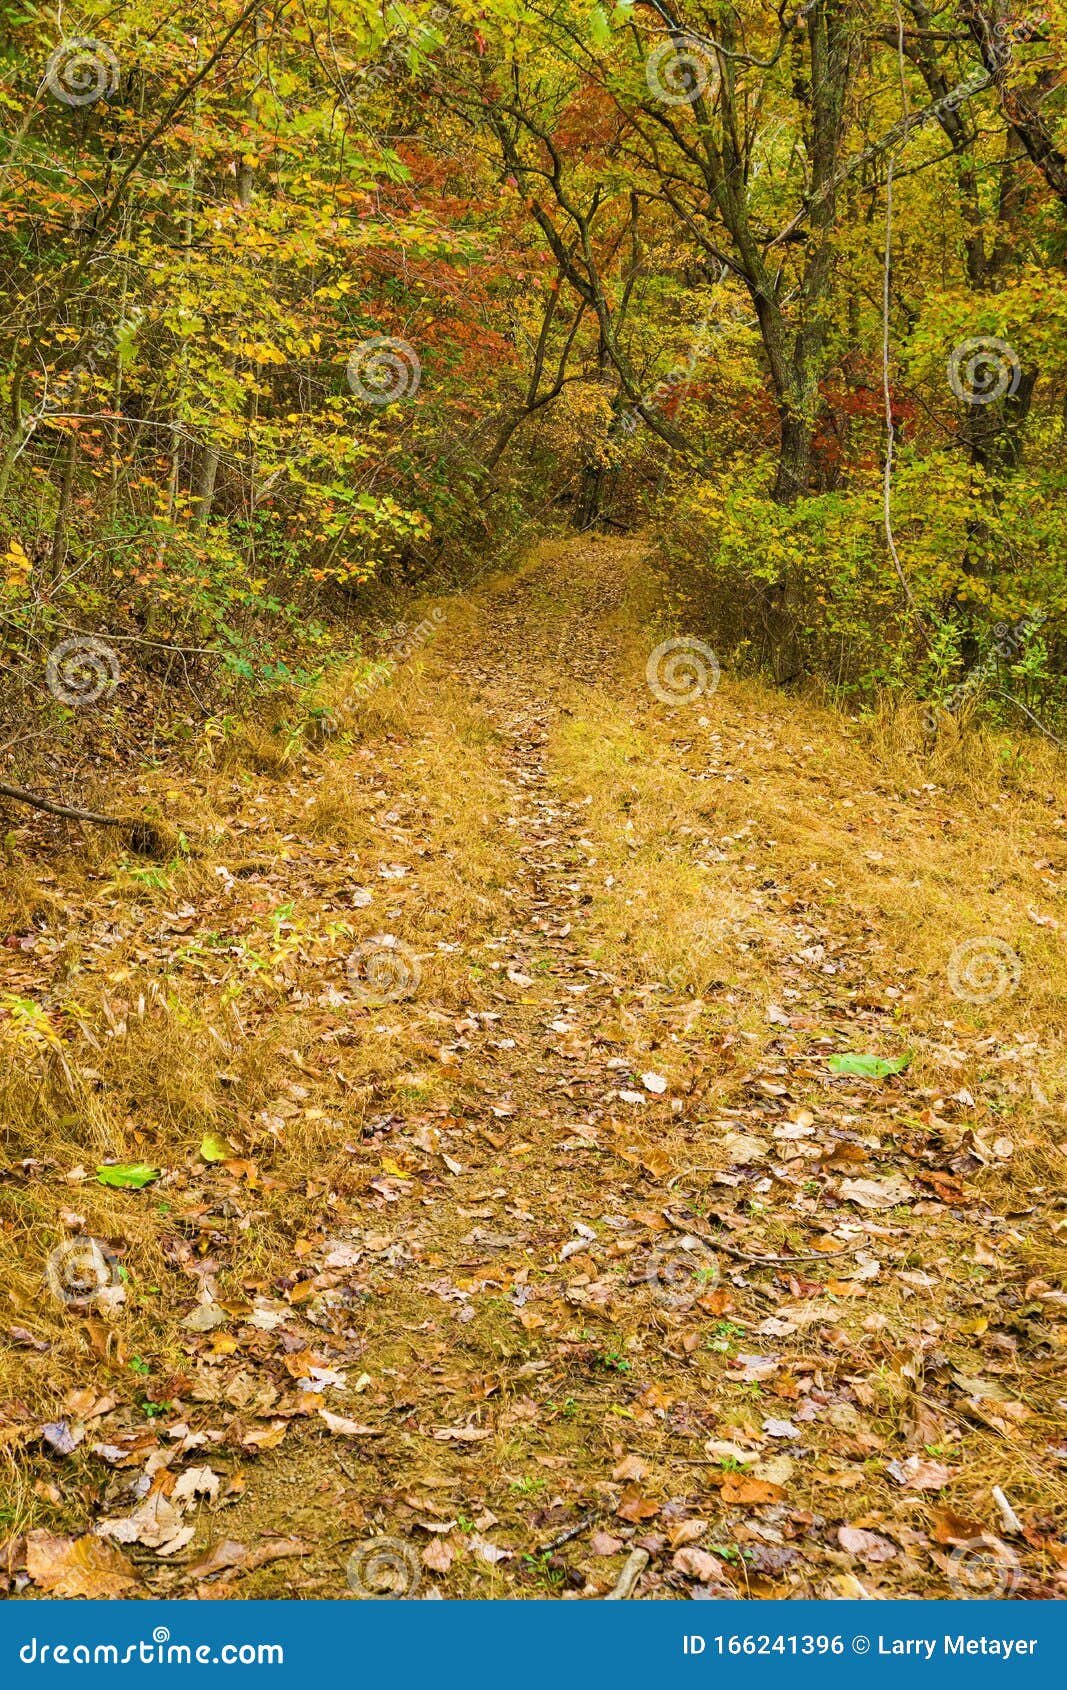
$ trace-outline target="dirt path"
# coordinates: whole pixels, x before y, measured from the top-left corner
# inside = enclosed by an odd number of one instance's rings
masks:
[[[378,726],[293,766],[202,788],[228,832],[194,883],[124,891],[122,950],[92,964],[127,1006],[80,1010],[101,1054],[67,1046],[88,1067],[100,1152],[136,1154],[165,1170],[149,1191],[108,1193],[71,1179],[63,1155],[94,1159],[84,1142],[41,1163],[37,1175],[125,1265],[126,1306],[51,1314],[17,1299],[14,1344],[31,1380],[7,1407],[36,1485],[19,1493],[17,1526],[30,1528],[32,1588],[68,1588],[41,1567],[93,1524],[116,1546],[92,1575],[162,1594],[341,1595],[351,1577],[446,1596],[606,1595],[635,1547],[647,1557],[637,1595],[1051,1594],[1067,1556],[1056,1500],[1067,1455],[1055,1425],[1065,1302],[1039,1249],[1055,1235],[1054,1131],[1045,1071],[1056,1045],[920,986],[924,956],[902,932],[893,898],[930,873],[924,932],[937,938],[941,892],[975,840],[945,837],[943,794],[881,778],[832,719],[730,684],[676,709],[648,694],[647,576],[639,546],[597,541],[545,548],[521,572],[444,605],[439,634],[375,704]],[[171,1008],[151,1083],[126,1052],[144,978],[149,1006],[191,994],[217,1038],[203,1105],[224,1144],[199,1154],[193,1053]],[[389,958],[417,958],[421,984],[368,999],[345,961],[354,937]],[[827,1058],[845,1052],[911,1056],[897,1077],[834,1075]],[[1030,859],[1047,815],[1013,810],[1019,862]],[[105,1111],[137,1113],[135,1082],[151,1129],[119,1141]],[[101,870],[71,921],[99,937]],[[240,949],[252,983],[239,995],[223,959]],[[999,1484],[1023,1520],[1021,1536],[990,1491]],[[40,996],[62,1020],[54,970]],[[1045,897],[1018,872],[1020,899]]]

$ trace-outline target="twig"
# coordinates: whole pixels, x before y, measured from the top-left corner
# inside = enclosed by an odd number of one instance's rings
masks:
[[[20,787],[0,782],[0,796],[5,796],[52,814],[69,817],[103,826],[122,827],[130,825],[129,818],[109,816],[79,807],[63,804],[38,795]]]
[[[1024,1529],[1021,1522],[1015,1513],[1003,1490],[998,1486],[993,1486],[991,1492],[993,1498],[1001,1517],[1002,1528],[1006,1535],[1023,1535]]]
[[[840,1251],[767,1256],[750,1254],[712,1235],[698,1231],[690,1224],[673,1215],[669,1210],[663,1208],[661,1212],[670,1225],[680,1232],[688,1233],[711,1247],[744,1262],[759,1265],[783,1265],[815,1260],[832,1260],[841,1255],[850,1255],[866,1247],[866,1243],[843,1247]]]
[[[994,695],[1015,706],[1038,728],[1040,732],[1054,744],[1061,749],[1067,750],[1067,743],[1058,737],[1041,722],[1039,718],[1020,701],[1011,694],[997,690]]]
[[[535,1552],[539,1555],[545,1555],[552,1552],[578,1537],[600,1517],[596,1511],[585,1516],[572,1527],[541,1547]]]
[[[635,1548],[630,1553],[614,1588],[605,1596],[604,1600],[625,1600],[631,1596],[637,1580],[649,1562],[649,1554],[645,1549]]]

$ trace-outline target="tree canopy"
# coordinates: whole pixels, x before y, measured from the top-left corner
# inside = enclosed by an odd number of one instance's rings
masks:
[[[90,4],[67,37],[36,7],[11,8],[3,173],[5,626],[14,639],[90,622],[221,652],[238,676],[269,678],[368,577],[464,565],[553,521],[656,527],[682,578],[706,587],[735,649],[786,677],[813,673],[860,692],[908,683],[936,696],[1009,628],[1019,629],[1011,692],[1056,714],[1063,666],[1065,310],[1064,5],[1056,0],[1021,18],[997,0],[934,6],[855,0],[673,6],[509,1],[372,5],[361,0],[263,0],[166,11],[140,0],[120,11]]]

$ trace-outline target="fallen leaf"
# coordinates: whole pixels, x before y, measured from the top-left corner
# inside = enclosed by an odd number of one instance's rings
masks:
[[[612,1479],[617,1482],[639,1481],[647,1477],[650,1470],[647,1463],[640,1457],[634,1454],[629,1454],[613,1468]]]
[[[708,1522],[700,1519],[690,1519],[677,1522],[668,1529],[668,1540],[671,1548],[676,1549],[698,1542],[708,1531]]]
[[[790,1421],[771,1417],[763,1420],[762,1424],[764,1432],[769,1436],[780,1439],[800,1439],[801,1431]]]
[[[869,1054],[847,1053],[834,1055],[828,1058],[828,1067],[833,1074],[873,1078],[880,1078],[902,1072],[911,1062],[911,1052],[900,1057],[884,1058]]]
[[[160,1492],[155,1492],[145,1499],[130,1515],[100,1520],[96,1528],[97,1534],[123,1544],[138,1543],[148,1548],[160,1551],[175,1544],[175,1539],[181,1539],[183,1543],[191,1540],[195,1530],[183,1527],[181,1510]]]
[[[248,1553],[245,1563],[248,1569],[252,1570],[267,1563],[284,1558],[302,1557],[309,1553],[309,1546],[305,1541],[295,1538],[277,1538],[266,1540]]]
[[[761,1160],[767,1156],[769,1148],[768,1142],[749,1133],[729,1132],[722,1141],[722,1148],[732,1164],[746,1164]]]
[[[134,1569],[120,1551],[91,1533],[75,1538],[54,1535],[44,1530],[34,1530],[26,1538],[26,1566],[30,1577],[40,1590],[66,1598],[82,1597],[91,1599],[118,1598],[140,1585]]]
[[[897,1174],[885,1179],[843,1179],[838,1188],[842,1199],[850,1201],[865,1209],[882,1210],[894,1207],[914,1197],[914,1190],[902,1175]]]
[[[183,1575],[186,1579],[195,1580],[203,1579],[221,1571],[243,1564],[250,1554],[247,1546],[233,1540],[222,1540],[211,1548],[200,1560],[183,1568]]]
[[[726,1473],[719,1493],[724,1504],[747,1505],[779,1502],[785,1498],[785,1492],[781,1486],[762,1479],[734,1473]]]
[[[943,1545],[969,1543],[982,1537],[985,1529],[981,1522],[958,1514],[948,1507],[937,1507],[932,1512],[933,1535],[936,1542]]]
[[[42,1437],[58,1455],[70,1455],[83,1440],[85,1435],[85,1426],[76,1426],[73,1430],[66,1421],[44,1423],[40,1429]]]
[[[338,1435],[351,1436],[377,1436],[384,1435],[384,1428],[371,1427],[349,1418],[329,1412],[324,1408],[319,1408],[318,1414],[330,1431]]]
[[[121,1189],[139,1189],[160,1178],[160,1170],[142,1163],[136,1164],[107,1164],[96,1167],[96,1175],[98,1182],[106,1186]]]
[[[191,1502],[204,1496],[210,1501],[215,1501],[219,1493],[220,1476],[207,1466],[189,1468],[180,1475],[171,1494],[171,1503],[178,1504]]]
[[[203,1136],[200,1147],[200,1155],[206,1162],[213,1163],[224,1162],[234,1157],[237,1153],[233,1146],[222,1136],[212,1132],[208,1132]]]
[[[288,1429],[287,1421],[275,1420],[267,1426],[253,1428],[244,1435],[241,1441],[242,1447],[251,1451],[271,1450],[277,1447],[283,1440]]]
[[[895,1460],[887,1464],[886,1471],[901,1487],[914,1490],[937,1490],[943,1488],[954,1475],[954,1469],[932,1460],[927,1460],[913,1454],[901,1462]]]
[[[712,1554],[691,1546],[678,1549],[672,1558],[672,1567],[684,1576],[706,1583],[720,1583],[724,1581],[725,1567]]]
[[[842,1548],[867,1563],[876,1564],[893,1558],[897,1553],[897,1547],[887,1539],[872,1531],[854,1526],[841,1526],[838,1531],[838,1542]]]
[[[456,1552],[449,1543],[442,1538],[434,1537],[422,1552],[422,1564],[430,1570],[444,1575],[450,1570]]]
[[[653,1517],[659,1513],[660,1505],[647,1498],[636,1485],[630,1485],[623,1492],[615,1511],[620,1518],[636,1524]]]
[[[194,1308],[180,1323],[183,1329],[195,1332],[205,1333],[227,1323],[229,1317],[226,1311],[216,1303],[203,1303]]]

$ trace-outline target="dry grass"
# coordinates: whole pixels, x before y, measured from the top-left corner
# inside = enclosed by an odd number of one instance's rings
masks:
[[[793,1373],[868,1379],[863,1510],[890,1519],[901,1501],[881,1467],[884,1454],[935,1444],[960,1468],[951,1504],[981,1510],[991,1481],[1051,1516],[1059,1503],[1036,1456],[1055,1382],[1025,1371],[1057,1343],[1027,1276],[1057,1284],[1056,1200],[1063,1187],[1064,1067],[1059,1015],[1066,973],[1057,921],[1064,856],[1062,775],[1042,751],[1006,759],[992,740],[928,748],[906,711],[859,723],[729,678],[696,708],[666,710],[642,681],[656,613],[653,586],[642,569],[590,640],[586,607],[569,623],[548,547],[519,572],[522,685],[560,705],[546,753],[551,787],[574,801],[553,851],[587,886],[570,940],[546,939],[518,837],[506,742],[483,692],[480,656],[498,639],[472,603],[449,606],[446,638],[361,695],[349,676],[275,720],[209,734],[194,768],[145,776],[140,795],[179,817],[184,846],[150,864],[97,835],[38,879],[17,859],[2,889],[8,931],[35,939],[12,959],[1,1029],[6,1176],[0,1187],[0,1265],[12,1324],[51,1347],[0,1352],[0,1406],[13,1421],[53,1415],[71,1387],[104,1380],[138,1419],[189,1386],[181,1322],[207,1275],[220,1302],[243,1311],[257,1293],[288,1295],[308,1250],[353,1226],[388,1229],[401,1264],[374,1257],[359,1326],[365,1364],[400,1430],[341,1484],[321,1425],[265,1458],[226,1532],[297,1531],[317,1538],[319,1587],[336,1592],[341,1543],[377,1530],[411,1530],[411,1478],[459,1517],[489,1505],[515,1541],[567,1477],[591,1505],[603,1506],[612,1464],[636,1436],[660,1491],[720,1520],[700,1449],[713,1411],[716,1436],[758,1440],[760,1415],[789,1405],[753,1401],[725,1371],[732,1348],[753,1349],[766,1307],[813,1297],[819,1317],[787,1340]],[[968,1181],[981,1214],[1037,1209],[1026,1239],[988,1231],[993,1263],[975,1258],[966,1222],[932,1202],[881,1216],[892,1266],[870,1283],[833,1258],[801,1268],[804,1292],[724,1284],[719,1323],[663,1313],[641,1270],[665,1230],[655,1205],[690,1198],[701,1215],[733,1208],[742,1244],[810,1250],[812,1228],[849,1219],[832,1194],[842,1166],[795,1146],[791,1193],[737,1174],[725,1130],[759,1118],[760,1087],[777,1085],[834,1141],[842,1121],[875,1172],[924,1150],[1012,1137],[1013,1157],[993,1156]],[[922,1420],[922,1367],[935,1342],[963,1373],[1005,1286],[1019,1311],[1016,1395],[1034,1403],[1024,1441],[951,1418]],[[47,1252],[82,1231],[107,1242],[128,1276],[128,1306],[114,1326],[72,1317],[43,1290]],[[421,961],[421,997],[369,1009],[353,998],[345,960],[361,938],[390,932]],[[1019,989],[979,1006],[951,995],[945,965],[961,939],[999,934],[1020,956]],[[825,1053],[840,1048],[914,1053],[906,1088],[827,1087]],[[24,1461],[4,1490],[9,1521],[78,1526],[77,1504]],[[672,1093],[638,1114],[592,1109],[596,1138],[574,1143],[575,1124],[623,1067],[666,1074]],[[816,1425],[818,1460],[791,1479],[790,1505],[827,1513],[826,1471],[845,1472],[841,1427]],[[650,1232],[600,1236],[584,1269],[558,1260],[571,1215],[641,1214]],[[460,1558],[449,1594],[544,1594],[537,1569],[490,1567]],[[560,1055],[544,1024],[587,959],[615,983],[562,1002],[582,1036]],[[499,1224],[536,1238],[474,1269],[469,1238],[506,1192]],[[91,1176],[102,1157],[150,1161],[164,1176],[141,1192],[109,1192]],[[455,1059],[456,1018],[504,1010],[510,1046],[486,1036]],[[487,1416],[494,1433],[476,1452],[435,1442],[427,1427]],[[403,1275],[406,1258],[464,1286],[474,1318]],[[368,1191],[384,1156],[418,1176],[384,1207]],[[420,1150],[440,1131],[465,1168],[445,1187]],[[527,1327],[507,1294],[521,1272],[544,1316]],[[653,1380],[678,1413],[648,1412],[626,1379]],[[507,986],[501,972],[515,952],[530,953],[534,984]],[[233,1147],[229,1169],[202,1160],[205,1131]],[[238,1593],[277,1594],[284,1575],[263,1568]],[[616,1287],[605,1311],[582,1290],[597,1274]],[[927,1290],[899,1279],[900,1265],[937,1277]],[[511,1097],[506,1129],[487,1105]],[[898,1575],[916,1593],[925,1574]]]
[[[993,1036],[1002,1053],[1027,1046],[1026,1078],[1049,1098],[1048,1110],[1024,1097],[1027,1114],[1063,1134],[1067,1077],[1059,1009],[1067,992],[1067,954],[1063,942],[1063,875],[1067,867],[1067,774],[1050,747],[1030,745],[1010,753],[988,734],[976,734],[925,757],[914,710],[901,710],[862,725],[746,682],[726,681],[712,697],[682,710],[654,704],[639,683],[624,697],[613,686],[581,697],[555,737],[554,765],[567,788],[586,808],[599,851],[597,914],[611,950],[626,957],[633,978],[682,988],[760,1027],[771,991],[785,972],[809,983],[820,971],[796,952],[821,944],[834,981],[840,972],[912,1035],[952,1051],[956,1088],[991,1059],[967,1049]],[[1015,950],[1021,970],[1017,987],[983,1005],[953,995],[948,975],[952,954],[965,940],[997,938]],[[620,666],[640,677],[648,645],[629,632]]]
[[[241,723],[207,739],[194,788],[179,769],[155,773],[148,784],[183,811],[183,848],[161,864],[146,864],[105,834],[67,834],[74,851],[42,864],[15,858],[0,887],[4,931],[32,937],[0,993],[0,1092],[7,1176],[0,1189],[0,1271],[11,1321],[49,1347],[0,1350],[0,1404],[44,1417],[95,1367],[91,1327],[52,1300],[45,1283],[45,1260],[64,1239],[86,1233],[106,1243],[128,1278],[131,1299],[111,1359],[119,1395],[162,1394],[183,1363],[175,1326],[197,1292],[196,1263],[212,1275],[218,1297],[241,1301],[294,1267],[293,1239],[316,1220],[316,1192],[360,1191],[378,1159],[351,1152],[375,1110],[418,1116],[452,1095],[455,1077],[414,1024],[414,1006],[402,1001],[375,1012],[352,1000],[344,960],[362,934],[392,930],[421,960],[427,992],[443,1005],[466,1009],[477,994],[454,939],[465,922],[497,918],[514,860],[495,826],[497,776],[486,753],[488,736],[461,699],[424,691],[417,666],[374,691],[357,715],[312,748],[280,722]],[[140,1192],[108,1190],[92,1177],[98,1163],[113,1160],[150,1162],[164,1177]],[[199,1153],[204,1133],[221,1134],[247,1169],[223,1184]],[[22,1480],[4,1487],[8,1522],[54,1520]],[[129,1370],[143,1359],[152,1372],[150,1386]],[[221,1224],[227,1240],[216,1264],[215,1228]],[[369,908],[353,901],[357,887],[371,891]]]

